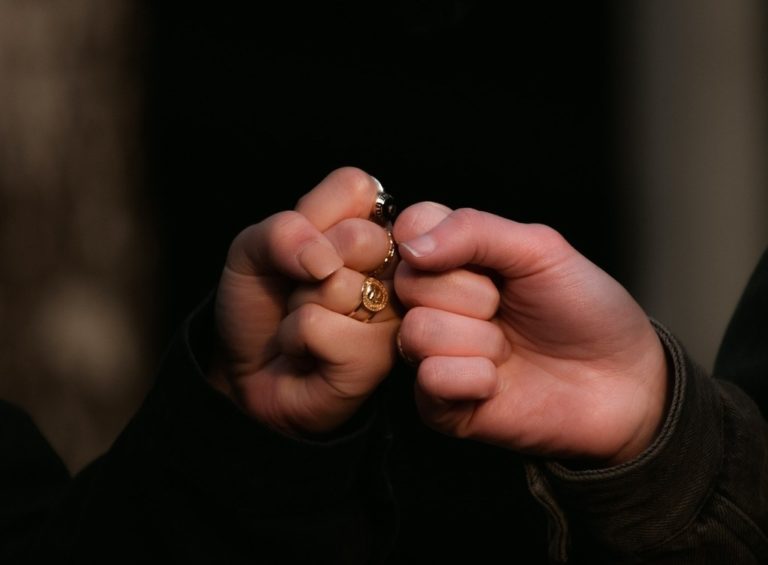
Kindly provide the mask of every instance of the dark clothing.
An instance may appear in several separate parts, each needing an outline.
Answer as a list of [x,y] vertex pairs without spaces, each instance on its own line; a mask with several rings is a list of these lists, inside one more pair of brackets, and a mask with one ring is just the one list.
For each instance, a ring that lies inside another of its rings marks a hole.
[[255,423],[207,384],[202,367],[212,331],[210,302],[190,317],[167,353],[153,391],[109,451],[72,480],[25,414],[5,404],[0,409],[0,485],[0,562],[147,562],[394,564],[415,563],[544,563],[569,557],[573,563],[687,563],[768,564],[768,430],[759,408],[766,409],[766,395],[749,398],[739,386],[760,393],[768,376],[768,348],[764,339],[750,339],[752,328],[766,334],[768,261],[764,258],[733,320],[718,359],[718,380],[710,377],[687,357],[677,341],[658,325],[671,367],[672,398],[666,422],[656,442],[633,462],[607,469],[574,469],[555,462],[529,459],[499,448],[440,435],[420,423],[411,397],[413,378],[405,366],[397,369],[354,419],[330,439],[298,442],[279,435]]

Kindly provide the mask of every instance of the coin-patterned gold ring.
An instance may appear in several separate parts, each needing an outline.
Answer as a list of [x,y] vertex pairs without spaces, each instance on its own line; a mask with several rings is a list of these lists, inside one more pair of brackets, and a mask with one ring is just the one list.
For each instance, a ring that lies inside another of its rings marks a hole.
[[361,297],[360,302],[356,308],[348,315],[352,317],[359,311],[364,310],[368,315],[363,321],[367,323],[379,312],[388,306],[389,300],[389,294],[387,288],[381,281],[374,277],[368,275],[363,282],[361,288]]

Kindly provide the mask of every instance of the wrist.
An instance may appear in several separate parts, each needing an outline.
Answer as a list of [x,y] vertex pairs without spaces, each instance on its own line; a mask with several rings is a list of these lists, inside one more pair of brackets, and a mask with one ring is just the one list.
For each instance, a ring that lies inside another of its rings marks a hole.
[[645,398],[643,415],[634,433],[615,454],[606,461],[607,466],[615,466],[635,459],[648,449],[658,437],[668,414],[671,402],[671,382],[666,355],[660,340],[654,331],[653,338],[654,344],[649,353],[649,360],[642,369],[646,385],[643,389]]

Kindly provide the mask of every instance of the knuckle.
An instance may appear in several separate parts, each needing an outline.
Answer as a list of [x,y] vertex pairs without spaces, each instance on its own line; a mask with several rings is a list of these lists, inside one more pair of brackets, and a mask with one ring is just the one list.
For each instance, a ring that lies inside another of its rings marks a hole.
[[265,221],[267,233],[273,238],[278,238],[289,237],[300,232],[307,224],[306,219],[299,213],[292,211],[283,211],[271,216],[268,222]]
[[263,243],[265,249],[273,250],[283,250],[288,249],[303,237],[302,235],[308,224],[304,216],[292,211],[284,211],[275,214],[258,224],[251,226],[242,232],[239,237],[243,236],[248,242],[252,242],[259,238]]
[[520,257],[520,264],[533,271],[546,269],[556,264],[573,251],[568,241],[556,230],[547,224],[533,223],[525,225],[524,240]]
[[457,209],[450,214],[450,219],[452,223],[452,229],[459,231],[460,234],[465,234],[473,230],[475,225],[481,220],[481,212],[473,208],[465,207]]
[[229,259],[235,259],[241,252],[243,250],[248,247],[248,242],[254,239],[259,229],[258,225],[254,224],[249,226],[242,230],[235,236],[230,244],[228,254]]
[[328,296],[332,296],[343,293],[347,288],[347,283],[343,274],[346,269],[342,268],[326,279],[322,282],[321,287],[323,294]]
[[359,300],[359,295],[355,294],[355,284],[351,278],[346,275],[350,272],[346,269],[342,268],[331,276],[324,280],[321,287],[323,295],[330,298],[351,296],[350,302],[354,302],[355,300]]
[[570,246],[564,236],[554,228],[548,225],[538,223],[529,225],[531,232],[533,241],[541,253],[548,254],[559,253],[569,248]]
[[420,307],[414,307],[406,313],[401,323],[401,339],[409,352],[415,353],[423,350],[429,336],[434,333],[434,325],[431,320],[430,312],[428,308]]
[[372,195],[375,190],[375,186],[370,175],[361,169],[350,166],[345,166],[337,169],[330,173],[329,177],[335,182],[345,187],[351,194],[355,198],[359,197],[362,198]]
[[262,250],[262,240],[266,237],[265,232],[268,224],[267,221],[250,225],[239,232],[232,240],[227,251],[226,264],[227,266],[237,272],[249,272],[254,262],[259,263],[264,260],[261,256]]
[[368,224],[374,225],[364,220],[356,219],[349,219],[341,222],[337,225],[338,230],[336,234],[337,243],[343,250],[345,255],[353,257],[360,257],[368,255],[375,249],[377,243],[374,234],[369,228]]

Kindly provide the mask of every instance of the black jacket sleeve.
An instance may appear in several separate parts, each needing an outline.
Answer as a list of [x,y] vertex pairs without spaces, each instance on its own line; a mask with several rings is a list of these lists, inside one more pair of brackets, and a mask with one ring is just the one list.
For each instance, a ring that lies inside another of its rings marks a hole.
[[[463,555],[507,555],[510,562],[539,563],[535,550],[545,541],[538,536],[545,513],[518,493],[525,490],[518,456],[500,449],[437,436],[419,424],[410,396],[408,379],[389,379],[397,394],[376,394],[349,423],[331,437],[303,442],[280,435],[250,419],[207,383],[204,370],[207,345],[213,342],[210,300],[183,325],[162,363],[155,385],[139,411],[105,455],[72,479],[24,413],[0,403],[0,563],[168,562],[357,564],[429,561],[443,547],[444,562],[472,560]],[[689,358],[674,337],[657,324],[671,367],[672,397],[666,421],[656,442],[636,460],[608,469],[574,469],[555,462],[539,461],[526,466],[529,487],[550,516],[550,554],[554,560],[576,563],[768,563],[768,429],[757,405],[741,386],[743,378],[768,378],[767,351],[761,342],[733,338],[737,344],[753,343],[748,365],[729,365],[727,348],[719,355],[719,378],[712,378]],[[765,296],[764,287],[746,295]],[[735,318],[732,327],[749,330]],[[747,303],[738,311],[755,313]],[[755,319],[765,322],[766,311]]]
[[768,249],[762,257],[737,305],[735,312],[728,325],[715,362],[714,374],[737,385],[751,397],[760,409],[764,418],[768,418]]
[[[309,563],[366,563],[377,550],[380,529],[370,528],[371,491],[375,493],[369,459],[375,435],[376,407],[368,406],[340,432],[321,441],[299,441],[280,435],[250,419],[207,383],[197,354],[211,341],[210,304],[189,318],[166,354],[155,385],[141,408],[108,452],[71,480],[52,461],[44,469],[58,490],[48,501],[37,524],[18,524],[28,533],[24,543],[13,545],[3,539],[2,563],[40,563],[47,559],[68,563],[112,562]],[[31,521],[36,519],[27,493],[19,493]]]

